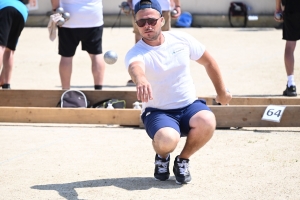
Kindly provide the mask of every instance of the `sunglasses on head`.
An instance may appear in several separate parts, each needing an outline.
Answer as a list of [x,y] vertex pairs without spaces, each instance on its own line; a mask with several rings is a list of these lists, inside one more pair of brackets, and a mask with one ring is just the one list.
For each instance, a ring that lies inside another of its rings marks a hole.
[[155,26],[156,25],[159,18],[160,20],[160,17],[159,17],[158,19],[157,19],[151,18],[137,20],[136,23],[139,27],[144,27],[146,24],[147,21],[147,24],[151,26]]

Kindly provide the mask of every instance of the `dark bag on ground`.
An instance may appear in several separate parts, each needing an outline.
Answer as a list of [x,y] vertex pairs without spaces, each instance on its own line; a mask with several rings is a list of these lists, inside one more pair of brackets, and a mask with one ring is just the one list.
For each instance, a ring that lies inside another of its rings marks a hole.
[[92,105],[91,108],[107,108],[109,102],[111,103],[114,108],[119,108],[121,109],[126,108],[126,102],[125,100],[113,99],[107,99],[100,101]]
[[[248,7],[245,3],[241,2],[231,2],[230,5],[228,14],[229,22],[231,27],[245,27],[247,26],[248,16]],[[233,17],[243,17],[243,22],[242,24],[236,23],[234,23]]]
[[183,27],[181,28],[187,27],[191,27],[192,23],[192,14],[188,12],[183,12],[178,18],[175,24],[176,27]]
[[76,90],[66,90],[61,96],[61,98],[57,105],[57,107],[66,108],[86,108],[89,106],[89,102],[86,97],[84,93],[82,91]]

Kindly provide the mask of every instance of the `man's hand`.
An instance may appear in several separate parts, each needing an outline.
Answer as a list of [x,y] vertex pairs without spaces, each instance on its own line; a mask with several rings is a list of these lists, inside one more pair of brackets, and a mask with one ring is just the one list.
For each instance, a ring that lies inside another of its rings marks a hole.
[[145,79],[147,78],[141,77],[143,78],[138,78],[136,81],[137,97],[137,99],[143,102],[148,102],[148,101],[153,99],[152,94],[152,89],[150,83]]
[[139,61],[136,61],[131,63],[128,69],[128,71],[130,75],[132,80],[136,85],[137,95],[137,99],[143,102],[148,102],[148,101],[153,99],[152,92],[152,88],[145,75],[145,66],[143,62]]
[[225,93],[218,95],[217,95],[215,100],[216,102],[222,104],[220,105],[225,105],[229,104],[229,103],[232,98],[232,94],[227,90]]
[[173,11],[171,11],[171,16],[173,19],[177,19],[181,14],[181,7],[176,7],[173,9],[177,12],[172,14]]
[[274,20],[278,22],[283,22],[283,16],[281,11],[278,11],[274,13]]
[[29,0],[29,3],[31,7],[35,7],[36,5],[36,0]]

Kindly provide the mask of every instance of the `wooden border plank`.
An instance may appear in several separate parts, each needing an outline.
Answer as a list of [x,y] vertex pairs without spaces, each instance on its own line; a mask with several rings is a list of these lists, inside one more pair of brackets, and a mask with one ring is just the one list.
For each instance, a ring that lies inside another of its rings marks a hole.
[[[21,107],[55,107],[60,99],[61,95],[64,91],[62,90],[0,90],[0,106],[10,107],[14,106]],[[247,96],[243,97],[237,96],[233,96],[230,105],[271,105],[269,104],[278,105],[300,105],[300,97],[251,97]],[[136,91],[121,91],[103,90],[99,91],[95,90],[82,90],[86,95],[92,104],[105,99],[110,98],[124,99],[126,102],[126,108],[132,108],[132,104],[137,100]],[[207,105],[213,105],[213,101],[214,97],[199,96],[198,98],[204,99],[207,101]]]
[[[230,105],[300,105],[300,98],[298,97],[239,97],[233,96],[232,100],[230,101]],[[199,97],[197,98],[206,100],[208,106],[209,105],[214,105],[215,103],[214,101],[215,97]]]
[[[19,107],[56,107],[64,90],[0,90],[0,106],[10,107],[14,106]],[[81,90],[87,97],[91,104],[93,104],[105,99],[112,98],[122,99],[126,100],[126,108],[132,108],[132,104],[136,101],[136,91],[120,91],[90,90],[92,91],[86,90]]]
[[[113,109],[115,110],[99,109],[73,108],[48,108],[30,107],[26,108],[22,107],[0,107],[0,122],[32,123],[55,123],[78,124],[115,124],[131,126],[140,126],[140,117],[141,111],[134,109]],[[231,105],[227,106],[209,106],[216,116],[217,122],[217,127],[300,127],[300,105],[287,106],[279,123],[261,120],[264,112],[267,107],[262,105],[256,106],[248,106]]]
[[281,119],[280,123],[262,120],[261,119],[267,107],[268,106],[262,105],[253,106],[233,105],[228,106],[209,106],[215,115],[217,120],[217,127],[300,127],[300,105],[290,105],[286,106]]
[[133,126],[138,126],[140,122],[140,117],[141,111],[134,109],[112,109],[114,110],[106,109],[98,109],[76,108],[50,108],[28,107],[29,108],[21,107],[0,107],[0,122],[30,123],[55,123],[78,124],[115,124]]

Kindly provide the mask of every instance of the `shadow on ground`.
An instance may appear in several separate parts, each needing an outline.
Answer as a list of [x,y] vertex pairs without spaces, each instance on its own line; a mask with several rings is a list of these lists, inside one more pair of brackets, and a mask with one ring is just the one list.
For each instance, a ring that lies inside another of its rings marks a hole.
[[102,187],[113,186],[121,188],[129,191],[140,190],[147,190],[152,188],[167,189],[176,189],[182,186],[175,183],[174,177],[170,177],[170,180],[162,182],[156,180],[152,177],[132,177],[130,178],[121,178],[105,179],[91,180],[75,182],[70,183],[58,184],[37,185],[31,187],[32,189],[43,190],[53,190],[58,192],[60,196],[68,200],[79,200],[78,195],[75,189],[79,188]]

